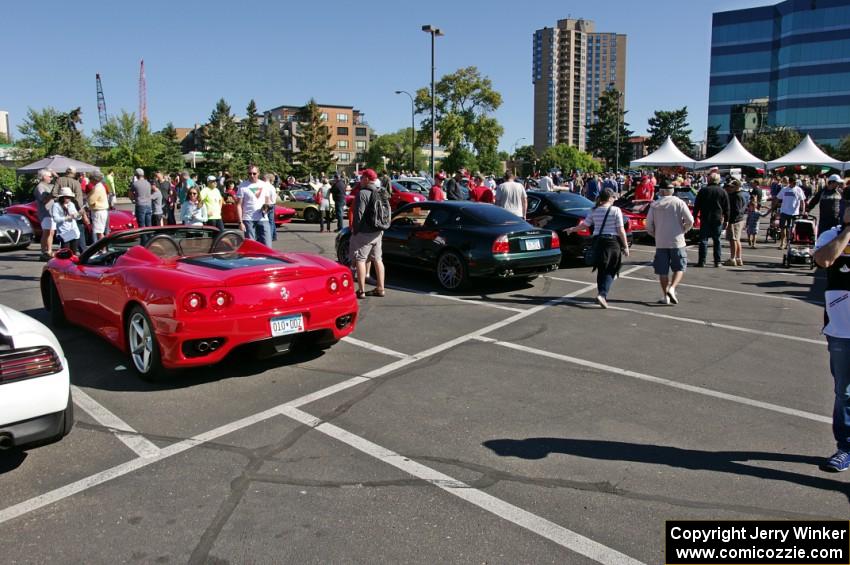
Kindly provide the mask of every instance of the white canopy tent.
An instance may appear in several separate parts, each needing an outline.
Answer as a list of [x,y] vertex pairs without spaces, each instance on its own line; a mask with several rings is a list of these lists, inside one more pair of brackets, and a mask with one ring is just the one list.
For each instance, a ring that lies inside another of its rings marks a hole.
[[751,154],[739,141],[735,135],[732,139],[720,152],[713,156],[696,163],[696,168],[700,169],[718,166],[745,166],[757,168],[765,168],[765,162]]
[[817,147],[808,134],[800,143],[800,144],[785,155],[767,163],[767,168],[770,169],[787,166],[804,165],[829,167],[844,171],[846,167],[845,163],[830,157]]
[[631,161],[630,167],[681,167],[693,169],[696,161],[686,155],[676,147],[669,135],[662,145],[652,153],[643,158]]

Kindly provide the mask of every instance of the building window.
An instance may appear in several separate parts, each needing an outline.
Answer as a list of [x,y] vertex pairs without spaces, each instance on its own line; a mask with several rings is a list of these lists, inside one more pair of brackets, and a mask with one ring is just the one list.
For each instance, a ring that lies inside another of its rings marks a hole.
[[320,117],[321,121],[327,121],[328,119],[328,114],[324,112],[320,114]]
[[349,135],[349,128],[347,127],[337,127],[337,135],[345,136]]
[[349,148],[349,144],[348,140],[339,140],[337,143],[338,148],[345,149]]
[[337,121],[342,122],[348,122],[348,115],[344,113],[337,113],[336,118],[337,116]]
[[365,150],[366,148],[366,141],[356,141],[355,144],[357,150]]
[[355,128],[355,135],[359,137],[365,137],[368,135],[367,128],[363,127],[359,127]]
[[341,162],[349,162],[350,160],[350,153],[344,152],[340,152],[342,153],[338,153],[338,160]]

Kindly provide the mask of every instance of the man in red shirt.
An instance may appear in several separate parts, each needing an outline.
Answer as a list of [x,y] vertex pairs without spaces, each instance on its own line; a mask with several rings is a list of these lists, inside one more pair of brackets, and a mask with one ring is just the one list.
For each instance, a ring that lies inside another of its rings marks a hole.
[[494,199],[493,191],[483,183],[483,178],[479,175],[474,175],[470,188],[470,200],[478,202],[493,203]]
[[635,190],[634,199],[637,200],[652,200],[654,196],[654,188],[650,180],[647,176],[643,176]]
[[432,201],[445,201],[445,194],[441,186],[443,181],[446,177],[441,173],[437,173],[434,183],[429,192],[428,199]]

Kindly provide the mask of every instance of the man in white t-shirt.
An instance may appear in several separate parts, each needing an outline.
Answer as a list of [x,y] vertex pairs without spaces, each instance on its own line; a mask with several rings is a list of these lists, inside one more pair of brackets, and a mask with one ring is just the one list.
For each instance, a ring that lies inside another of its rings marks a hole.
[[518,216],[525,220],[527,209],[527,197],[524,187],[519,183],[514,180],[515,176],[509,170],[504,177],[504,182],[496,188],[495,204]]
[[248,180],[243,181],[238,187],[236,197],[236,206],[239,219],[244,228],[246,238],[254,239],[267,246],[271,247],[271,235],[266,214],[269,207],[274,205],[274,187],[266,181],[260,179],[258,167],[251,165],[248,169]]
[[543,191],[554,191],[554,184],[550,175],[547,171],[538,181],[538,190]]
[[780,210],[780,224],[781,236],[779,248],[782,249],[787,245],[788,237],[792,227],[794,215],[804,214],[806,198],[802,189],[796,185],[796,181],[792,178],[788,186],[783,187],[777,196],[777,200],[782,202],[778,206]]

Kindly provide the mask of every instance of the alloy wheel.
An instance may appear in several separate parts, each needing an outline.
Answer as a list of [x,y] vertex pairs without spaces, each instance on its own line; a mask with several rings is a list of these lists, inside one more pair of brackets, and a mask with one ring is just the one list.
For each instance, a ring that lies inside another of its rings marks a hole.
[[463,266],[459,257],[452,253],[447,253],[441,257],[438,266],[438,277],[441,284],[444,288],[451,289],[455,289],[459,287],[463,279]]
[[129,342],[131,358],[136,368],[140,373],[145,374],[149,372],[151,368],[151,361],[153,353],[153,336],[148,321],[142,313],[136,312],[131,316],[129,326]]

